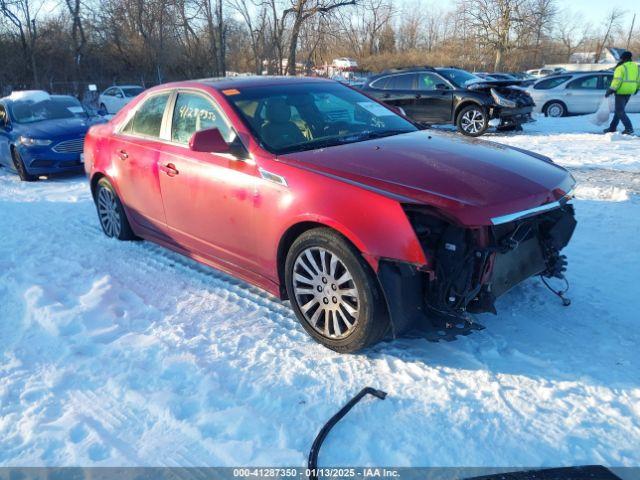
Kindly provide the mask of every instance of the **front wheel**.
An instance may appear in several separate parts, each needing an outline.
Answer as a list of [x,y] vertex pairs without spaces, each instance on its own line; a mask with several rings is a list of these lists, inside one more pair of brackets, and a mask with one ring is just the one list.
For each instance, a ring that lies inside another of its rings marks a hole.
[[486,110],[477,105],[470,105],[463,108],[458,115],[456,124],[459,131],[465,135],[475,137],[482,135],[488,129],[488,120]]
[[136,237],[131,228],[121,203],[113,187],[106,178],[101,178],[98,182],[94,196],[94,198],[100,223],[103,230],[106,235],[121,240],[134,240]]
[[385,302],[375,274],[356,249],[339,234],[328,228],[317,228],[305,232],[295,240],[288,253],[285,265],[285,280],[288,296],[299,321],[308,333],[317,341],[328,348],[343,353],[355,352],[380,341],[388,330],[389,322]]
[[18,173],[19,178],[23,181],[30,182],[37,181],[39,177],[36,175],[29,174],[23,161],[18,151],[12,148],[12,158],[16,172]]

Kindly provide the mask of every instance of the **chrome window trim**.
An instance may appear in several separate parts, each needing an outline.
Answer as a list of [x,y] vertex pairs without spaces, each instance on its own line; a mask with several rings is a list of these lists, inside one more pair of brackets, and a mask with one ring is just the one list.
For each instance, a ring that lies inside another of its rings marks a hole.
[[559,200],[525,210],[491,218],[491,223],[494,225],[499,225],[513,221],[539,213],[555,209],[565,205],[573,196],[571,191]]

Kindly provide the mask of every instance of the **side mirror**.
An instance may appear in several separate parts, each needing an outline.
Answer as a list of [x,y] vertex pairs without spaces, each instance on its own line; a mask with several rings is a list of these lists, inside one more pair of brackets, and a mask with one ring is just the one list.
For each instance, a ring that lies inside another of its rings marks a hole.
[[211,128],[209,129],[201,130],[194,133],[189,140],[189,147],[192,151],[212,153],[230,153],[230,147],[224,139],[218,128]]
[[103,117],[109,114],[108,113],[106,110],[102,109],[98,109],[96,112],[98,116],[102,116]]
[[437,83],[439,84],[436,84],[436,89],[439,90],[447,90],[450,88],[445,84],[441,83]]

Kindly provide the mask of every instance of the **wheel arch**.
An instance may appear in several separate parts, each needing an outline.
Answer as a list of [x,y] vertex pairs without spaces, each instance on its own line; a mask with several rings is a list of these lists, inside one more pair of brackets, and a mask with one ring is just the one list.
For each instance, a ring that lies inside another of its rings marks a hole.
[[453,121],[454,125],[457,124],[459,113],[465,108],[469,106],[478,106],[486,111],[487,106],[482,104],[480,101],[473,99],[464,99],[461,103],[457,105],[454,114]]
[[102,178],[106,178],[112,183],[110,179],[107,176],[107,175],[102,172],[98,171],[98,172],[94,173],[91,178],[90,181],[90,187],[91,193],[93,198],[95,198],[95,191],[98,183]]
[[277,249],[276,260],[277,271],[280,295],[283,300],[288,298],[285,285],[285,266],[287,255],[291,247],[297,238],[305,232],[315,228],[327,228],[332,230],[337,233],[353,246],[364,258],[367,263],[375,270],[376,265],[372,265],[371,259],[364,250],[362,242],[351,232],[347,229],[334,222],[323,219],[307,219],[299,221],[289,226],[284,232],[280,238]]

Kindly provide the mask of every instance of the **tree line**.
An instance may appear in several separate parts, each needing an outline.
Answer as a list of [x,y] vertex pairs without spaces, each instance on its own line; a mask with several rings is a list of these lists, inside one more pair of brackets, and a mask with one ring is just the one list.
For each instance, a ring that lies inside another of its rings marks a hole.
[[597,23],[587,22],[581,12],[566,10],[559,0],[457,0],[445,6],[436,0],[406,0],[400,3],[389,0],[66,0],[55,6],[48,0],[0,0],[0,87],[4,93],[11,88],[42,88],[54,91],[77,91],[94,82],[101,88],[114,83],[133,83],[147,86],[173,80],[221,76],[230,71],[258,74],[307,74],[338,57],[354,57],[364,70],[373,71],[412,65],[453,65],[481,71],[517,71],[550,63],[564,63],[576,52],[592,52],[596,60],[603,56],[607,45],[639,49],[640,39],[634,30],[635,17],[632,12],[614,9]]

